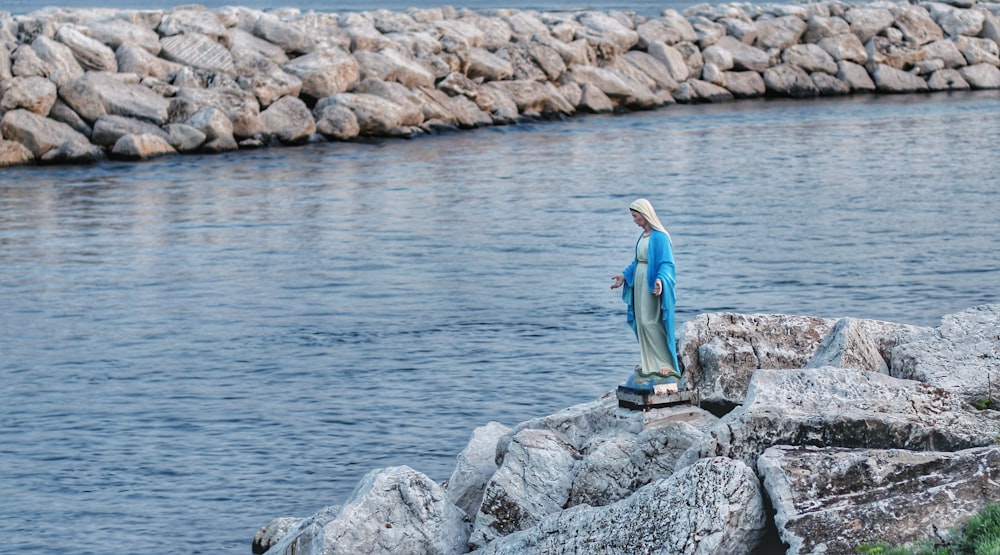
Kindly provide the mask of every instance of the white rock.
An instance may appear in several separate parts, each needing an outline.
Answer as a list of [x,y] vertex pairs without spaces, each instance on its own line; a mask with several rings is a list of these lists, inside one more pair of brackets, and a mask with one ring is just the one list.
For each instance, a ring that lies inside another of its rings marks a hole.
[[227,48],[205,35],[193,32],[162,37],[160,41],[161,47],[161,56],[168,60],[192,67],[212,71],[217,71],[230,74],[234,73],[235,69],[231,53]]
[[871,73],[872,78],[875,83],[878,90],[882,92],[895,93],[910,93],[930,90],[925,80],[919,76],[912,73],[906,72],[884,64],[876,64]]
[[960,35],[975,36],[979,35],[983,29],[988,12],[977,10],[959,9],[940,3],[931,3],[930,8],[931,16],[940,27],[945,34],[951,37],[956,37]]
[[304,102],[297,97],[289,96],[284,96],[273,103],[259,115],[263,126],[263,132],[267,135],[275,138],[282,143],[291,145],[304,143],[317,131],[311,112]]
[[997,66],[1000,65],[1000,45],[995,41],[990,39],[961,36],[956,39],[956,46],[966,59],[969,65],[973,65],[981,63],[986,63]]
[[354,56],[360,71],[361,80],[370,78],[388,81],[396,81],[410,88],[422,86],[434,86],[435,78],[431,72],[407,55],[392,48],[387,48],[378,52],[364,51],[355,51]]
[[797,44],[785,49],[782,54],[782,59],[786,64],[790,64],[798,67],[809,73],[818,71],[833,75],[837,73],[837,66],[836,62],[832,56],[819,46],[814,44]]
[[56,100],[56,85],[44,77],[31,76],[33,77],[17,77],[4,82],[0,86],[0,113],[21,108],[25,109],[43,116],[47,116],[52,108]]
[[355,58],[345,51],[338,49],[328,49],[315,52],[291,60],[282,68],[287,72],[298,77],[302,83],[301,93],[313,98],[324,98],[350,89],[360,80],[360,71],[358,63]]
[[844,318],[838,321],[821,343],[805,368],[814,368],[830,366],[875,372],[887,374],[889,369],[886,361],[882,356],[875,342],[858,319]]
[[161,125],[167,123],[170,101],[136,82],[135,76],[102,72],[87,72],[82,76],[60,87],[59,96],[84,119],[89,122],[94,122],[99,117],[106,114],[123,116],[147,121],[157,125]]
[[733,67],[738,70],[762,72],[772,65],[770,56],[762,49],[743,43],[732,37],[727,36],[720,39],[715,46],[726,51],[731,55],[733,62]]
[[105,147],[111,147],[122,137],[129,134],[136,135],[153,135],[166,140],[167,134],[154,124],[127,117],[112,115],[102,115],[95,121],[90,139],[93,144]]
[[660,42],[654,42],[649,45],[648,53],[662,63],[665,67],[670,75],[676,82],[680,83],[688,79],[690,71],[680,51],[673,47]]
[[850,86],[845,82],[830,74],[821,72],[814,72],[809,75],[821,96],[845,95],[850,94],[851,90]]
[[901,31],[906,41],[918,46],[943,38],[943,32],[936,22],[932,19],[926,8],[918,5],[901,5],[897,10],[894,26]]
[[724,87],[732,93],[737,98],[751,98],[763,96],[766,92],[766,86],[762,77],[759,73],[752,71],[731,71],[724,74]]
[[6,139],[16,141],[27,147],[36,158],[40,158],[51,151],[59,148],[68,143],[73,143],[88,149],[97,148],[90,145],[89,140],[66,124],[49,119],[30,111],[22,109],[15,109],[5,113],[0,121],[0,135]]
[[852,91],[861,92],[871,92],[876,90],[876,85],[865,68],[858,64],[847,61],[839,61],[837,77],[841,80],[848,84]]
[[966,90],[970,90],[970,86],[956,69],[942,69],[932,73],[928,80],[928,86],[931,91]]
[[343,106],[355,114],[361,135],[388,135],[398,132],[404,118],[404,109],[395,103],[375,95],[367,94],[340,93],[321,99],[314,108],[314,111],[324,111],[330,106]]
[[773,48],[784,49],[798,42],[807,29],[807,23],[799,17],[791,15],[770,19],[758,19],[756,23],[757,34],[754,45],[765,50]]
[[176,150],[161,136],[149,134],[128,134],[121,137],[114,145],[111,154],[117,158],[129,160],[144,160],[165,155],[176,154]]
[[940,60],[945,68],[957,68],[967,65],[965,58],[956,46],[955,42],[949,39],[943,39],[926,44],[922,49],[924,60]]
[[497,439],[509,432],[510,428],[497,422],[491,422],[475,429],[469,442],[458,456],[456,465],[447,483],[447,496],[450,501],[461,509],[468,515],[475,515],[482,501],[483,492],[487,483],[497,469],[496,458]]
[[877,7],[851,7],[843,13],[843,17],[850,25],[851,30],[859,39],[863,43],[867,43],[870,39],[878,34],[885,29],[893,25],[895,19],[891,11],[885,8]]

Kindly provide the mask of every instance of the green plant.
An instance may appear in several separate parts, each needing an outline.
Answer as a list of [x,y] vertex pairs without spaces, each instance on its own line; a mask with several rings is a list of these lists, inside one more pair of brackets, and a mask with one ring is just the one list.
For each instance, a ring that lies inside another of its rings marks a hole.
[[985,410],[990,407],[991,402],[991,398],[985,397],[977,400],[973,403],[974,407],[979,410]]
[[866,543],[858,546],[855,552],[861,555],[1000,555],[1000,503],[991,503],[951,533],[952,540],[945,545],[936,544],[928,540],[917,541],[907,546],[894,546],[885,542]]

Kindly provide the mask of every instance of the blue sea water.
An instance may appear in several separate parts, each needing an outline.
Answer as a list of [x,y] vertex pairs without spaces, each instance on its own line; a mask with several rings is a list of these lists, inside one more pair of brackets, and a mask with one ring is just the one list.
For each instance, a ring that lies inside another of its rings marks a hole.
[[933,327],[942,315],[1000,299],[999,93],[980,93],[800,100],[757,100],[713,106],[679,106],[628,115],[591,116],[397,140],[333,143],[80,167],[6,168],[0,174],[0,514],[6,532],[0,551],[14,553],[247,553],[255,529],[277,516],[306,516],[345,499],[362,475],[375,468],[404,464],[444,481],[474,428],[493,420],[509,425],[600,396],[625,379],[637,356],[618,293],[610,290],[611,277],[629,262],[636,234],[626,206],[638,196],[651,199],[674,238],[678,272],[678,322],[708,311],[771,312],[874,318]]

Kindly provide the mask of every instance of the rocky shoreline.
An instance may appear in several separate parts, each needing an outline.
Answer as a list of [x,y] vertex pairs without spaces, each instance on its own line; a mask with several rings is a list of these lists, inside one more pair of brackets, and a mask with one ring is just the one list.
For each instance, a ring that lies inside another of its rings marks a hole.
[[698,392],[702,404],[638,411],[619,408],[614,394],[509,428],[495,421],[475,430],[446,483],[440,484],[406,466],[371,471],[342,506],[330,506],[308,518],[281,517],[264,526],[253,539],[253,552],[280,555],[379,553],[505,554],[616,553],[708,554],[851,554],[860,543],[886,541],[894,544],[940,538],[1000,497],[1000,402],[992,386],[1000,374],[1000,304],[980,306],[947,316],[934,328],[848,318],[838,320],[779,314],[704,313],[683,326],[678,342],[688,388]]
[[544,12],[504,10],[481,12],[449,8],[335,14],[231,7],[209,10],[194,4],[169,10],[51,9],[15,16],[0,11],[0,165],[92,163],[105,158],[140,159],[179,153],[208,153],[321,140],[344,141],[366,136],[406,137],[421,133],[515,123],[526,118],[651,109],[675,103],[717,102],[765,96],[802,97],[864,93],[903,93],[1000,88],[1000,4],[950,0],[943,2],[880,2],[856,5],[835,1],[785,5],[705,4],[648,18],[624,12]]

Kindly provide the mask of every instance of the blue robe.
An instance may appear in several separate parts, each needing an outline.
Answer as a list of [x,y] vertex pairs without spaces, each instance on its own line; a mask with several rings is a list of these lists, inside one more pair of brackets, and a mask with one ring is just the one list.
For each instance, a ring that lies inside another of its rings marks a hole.
[[[667,234],[661,231],[652,230],[649,239],[647,256],[648,262],[648,272],[647,281],[651,294],[657,278],[661,281],[663,288],[660,298],[663,317],[663,324],[674,369],[679,373],[681,372],[677,356],[674,331],[675,291],[676,277],[671,242]],[[638,338],[633,299],[633,290],[636,268],[638,261],[636,257],[622,273],[626,283],[622,295],[627,307],[627,322]],[[636,385],[651,381],[638,376],[636,371],[629,380],[627,385]],[[662,380],[654,380],[658,383],[667,383],[677,381],[673,378]],[[642,238],[641,234],[635,245],[637,245]],[[652,387],[651,382],[647,387]]]

